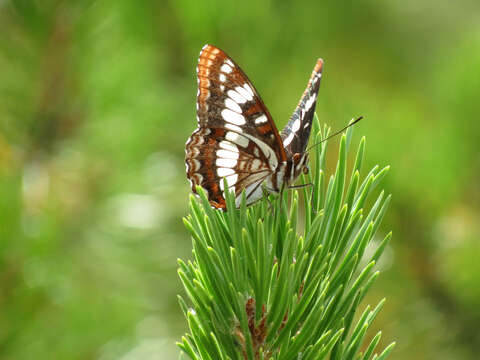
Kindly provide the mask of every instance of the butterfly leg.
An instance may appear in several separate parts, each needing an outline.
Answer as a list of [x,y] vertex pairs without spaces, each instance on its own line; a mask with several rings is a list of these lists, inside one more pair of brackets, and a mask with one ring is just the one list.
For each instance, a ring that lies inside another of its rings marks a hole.
[[[312,186],[312,195],[313,193],[313,183],[310,182],[308,183],[297,185],[288,186],[288,189],[301,189],[303,188]],[[315,214],[316,212],[314,208],[313,201],[311,204],[312,208],[312,212]]]
[[288,189],[299,189],[310,186],[313,186],[313,183],[308,183],[304,184],[296,185],[288,186]]
[[287,213],[287,206],[284,202],[284,198],[283,198],[285,187],[286,189],[285,182],[283,182],[280,189],[279,194],[279,200],[281,203],[282,210],[286,213]]

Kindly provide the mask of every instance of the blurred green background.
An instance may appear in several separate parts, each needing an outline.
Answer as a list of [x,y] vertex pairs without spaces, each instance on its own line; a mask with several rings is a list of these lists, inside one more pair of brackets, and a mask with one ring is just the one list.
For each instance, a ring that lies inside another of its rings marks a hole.
[[[394,198],[379,237],[392,229],[394,237],[379,266],[383,272],[365,302],[375,304],[385,296],[388,301],[376,321],[374,330],[383,329],[382,345],[398,341],[391,359],[477,359],[480,346],[480,146],[480,3],[476,0],[451,2],[427,0],[340,1],[126,1],[0,0],[0,359],[172,359],[180,353],[174,344],[187,329],[175,296],[182,291],[176,272],[176,258],[190,258],[191,244],[180,218],[186,214],[189,188],[184,171],[184,143],[195,127],[196,63],[199,51],[206,42],[216,45],[232,56],[252,79],[280,128],[285,124],[302,93],[317,57],[325,58],[326,65],[317,108],[319,119],[337,130],[355,116],[366,116],[355,128],[354,145],[364,134],[367,138],[366,168],[390,164],[392,169],[383,186]],[[338,138],[329,143],[329,167],[335,166]]]

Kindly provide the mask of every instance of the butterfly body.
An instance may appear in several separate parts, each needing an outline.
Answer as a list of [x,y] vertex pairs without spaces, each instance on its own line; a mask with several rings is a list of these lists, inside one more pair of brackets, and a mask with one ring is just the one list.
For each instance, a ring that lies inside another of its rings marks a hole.
[[290,120],[280,135],[268,110],[249,79],[235,62],[221,50],[211,45],[205,45],[201,51],[197,68],[198,91],[197,96],[197,117],[198,127],[186,142],[186,160],[187,176],[195,193],[197,184],[204,188],[213,207],[226,210],[223,178],[225,178],[229,189],[235,192],[237,207],[240,203],[242,190],[245,190],[247,205],[251,204],[263,197],[264,191],[278,193],[285,187],[291,186],[302,172],[308,171],[308,155],[305,151],[311,129],[323,63],[322,59],[318,60],[306,89]]

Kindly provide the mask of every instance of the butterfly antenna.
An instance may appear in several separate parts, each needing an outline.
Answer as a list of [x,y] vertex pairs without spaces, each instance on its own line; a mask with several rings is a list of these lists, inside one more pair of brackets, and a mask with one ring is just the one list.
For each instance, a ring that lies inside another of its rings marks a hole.
[[319,142],[318,142],[307,148],[306,152],[318,145],[341,133],[345,130],[352,126],[358,122],[363,119],[363,116],[360,116],[352,122],[343,128],[337,131],[333,134],[324,139]]

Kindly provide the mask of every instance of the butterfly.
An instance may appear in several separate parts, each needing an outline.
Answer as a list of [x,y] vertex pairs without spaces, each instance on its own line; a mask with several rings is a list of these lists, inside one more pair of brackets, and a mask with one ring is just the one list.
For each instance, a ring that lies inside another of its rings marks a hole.
[[196,71],[198,84],[197,101],[196,105],[198,126],[186,142],[186,173],[192,189],[196,194],[196,186],[201,186],[206,192],[209,202],[214,208],[226,210],[224,178],[229,191],[234,191],[236,208],[240,206],[243,190],[245,190],[246,204],[250,205],[262,198],[265,191],[278,194],[283,188],[292,186],[301,173],[308,173],[308,155],[306,148],[309,139],[323,67],[323,60],[318,58],[305,91],[285,128],[279,133],[269,112],[254,86],[239,66],[223,51],[213,45],[205,45],[201,50]]

